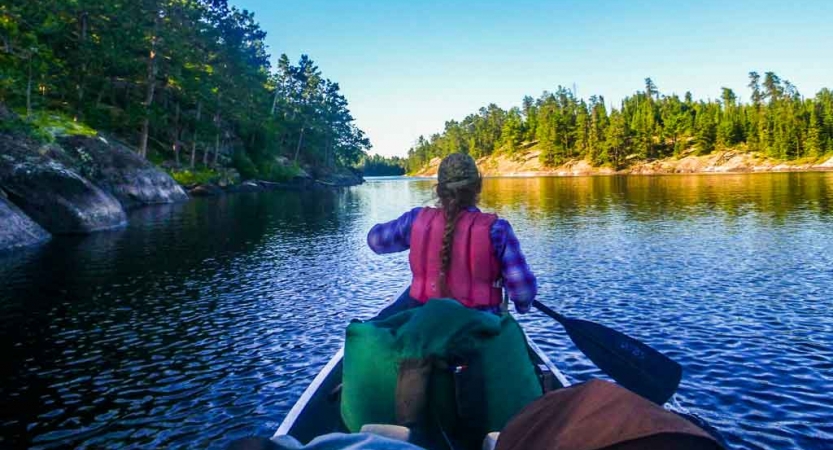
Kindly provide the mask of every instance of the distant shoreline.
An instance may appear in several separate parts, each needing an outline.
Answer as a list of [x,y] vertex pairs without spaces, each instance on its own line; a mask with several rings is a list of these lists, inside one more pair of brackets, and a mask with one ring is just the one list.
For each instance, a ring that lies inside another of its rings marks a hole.
[[[478,158],[477,164],[484,177],[512,177],[517,178],[550,177],[630,175],[714,174],[771,173],[796,172],[824,172],[833,171],[833,155],[816,159],[784,162],[767,158],[758,153],[724,150],[700,156],[691,155],[680,158],[671,157],[650,161],[637,161],[624,168],[617,170],[608,166],[594,166],[584,159],[571,160],[554,167],[546,167],[540,161],[538,151],[531,151],[511,156],[504,154],[499,154]],[[411,177],[435,177],[441,158],[433,158],[427,166],[418,171],[407,175]]]

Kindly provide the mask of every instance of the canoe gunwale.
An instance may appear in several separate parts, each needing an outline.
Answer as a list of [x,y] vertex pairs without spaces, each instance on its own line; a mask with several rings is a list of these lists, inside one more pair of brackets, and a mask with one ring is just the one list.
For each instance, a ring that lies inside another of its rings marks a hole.
[[[344,354],[344,346],[343,344],[333,357],[328,362],[316,376],[301,395],[287,414],[274,434],[273,438],[284,435],[288,435],[290,431],[295,425],[314,396],[319,389],[329,377],[333,370],[342,362]],[[391,300],[385,304],[381,310],[396,303],[401,294],[395,294]],[[411,286],[409,282],[396,292],[404,292]]]
[[527,344],[530,348],[541,361],[552,373],[563,387],[568,387],[572,384],[543,351],[528,335],[525,330],[523,331]]
[[[318,392],[329,380],[334,370],[338,369],[340,374],[344,353],[344,344],[319,372],[294,404],[275,432],[273,438],[285,435],[291,435],[292,430],[302,417]],[[563,388],[572,385],[560,370],[523,329],[524,335],[528,346],[535,358],[551,372]],[[391,301],[385,304],[381,311],[397,302],[401,296],[407,293],[410,282],[397,292],[403,293],[395,295]]]
[[279,426],[273,437],[287,435],[311,400],[318,390],[324,383],[330,375],[333,369],[341,363],[344,353],[344,346],[341,347],[316,376],[295,403]]

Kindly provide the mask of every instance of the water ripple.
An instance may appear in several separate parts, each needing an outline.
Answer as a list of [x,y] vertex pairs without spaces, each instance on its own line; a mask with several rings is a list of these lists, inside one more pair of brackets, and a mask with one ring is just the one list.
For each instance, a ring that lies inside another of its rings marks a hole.
[[[373,223],[394,218],[408,208],[431,202],[431,181],[380,181],[340,192],[247,194],[134,211],[128,229],[81,237],[59,238],[41,248],[0,259],[0,331],[3,353],[11,360],[0,371],[0,447],[60,448],[220,448],[236,437],[271,434],[302,390],[342,342],[344,326],[353,318],[370,316],[408,279],[407,254],[378,257],[365,248],[365,232]],[[598,321],[649,343],[684,364],[685,377],[676,397],[677,406],[704,418],[724,433],[734,448],[816,449],[833,447],[833,318],[830,313],[833,284],[833,173],[725,176],[487,180],[482,203],[511,221],[539,278],[541,300],[568,315]],[[572,344],[556,323],[531,313],[520,320],[573,381],[603,376]]]

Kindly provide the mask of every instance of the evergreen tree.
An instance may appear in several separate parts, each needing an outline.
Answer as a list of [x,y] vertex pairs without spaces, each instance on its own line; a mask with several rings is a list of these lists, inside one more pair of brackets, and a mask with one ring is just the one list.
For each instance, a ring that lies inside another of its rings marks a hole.
[[724,147],[730,147],[735,145],[742,141],[743,137],[743,131],[738,109],[736,105],[737,97],[731,89],[723,87],[721,97],[722,101],[717,136],[717,142]]
[[502,128],[501,135],[502,144],[503,146],[509,154],[514,154],[517,150],[523,139],[523,131],[521,113],[517,108],[513,108],[508,114]]
[[712,103],[700,102],[695,107],[695,141],[698,147],[698,151],[701,155],[710,153],[714,150],[717,137],[717,133],[719,113],[719,108]]
[[824,153],[824,148],[823,125],[820,119],[819,109],[813,100],[807,100],[805,106],[809,112],[806,145],[806,155],[812,157],[818,157]]
[[142,156],[152,152],[190,167],[235,165],[250,176],[270,177],[276,174],[276,156],[289,157],[299,163],[323,165],[355,164],[371,144],[356,126],[336,83],[326,79],[307,55],[294,67],[285,56],[279,59],[277,70],[272,73],[264,41],[266,34],[255,21],[253,13],[227,4],[227,0],[109,0],[104,2],[57,0],[9,0],[0,7],[0,100],[28,116],[42,110],[58,110],[101,130],[116,134],[134,143]]
[[570,157],[586,157],[592,161],[593,159],[592,151],[590,149],[590,130],[591,124],[590,113],[587,104],[582,100],[577,104],[576,109],[575,124],[572,133],[573,135],[574,149]]
[[695,101],[688,91],[682,100],[676,95],[662,96],[651,78],[645,79],[645,89],[622,100],[621,108],[608,111],[601,96],[591,96],[588,103],[561,86],[553,93],[545,92],[537,99],[525,96],[521,108],[505,111],[492,104],[460,122],[450,121],[443,133],[418,142],[409,152],[409,171],[419,167],[434,157],[444,156],[451,151],[467,151],[478,157],[488,155],[502,147],[509,153],[516,151],[521,140],[536,141],[544,164],[555,165],[570,159],[584,158],[596,165],[611,164],[618,167],[627,161],[679,156],[690,150],[704,155],[717,149],[730,149],[746,143],[749,150],[758,151],[779,159],[789,159],[833,153],[833,93],[825,88],[811,100],[803,100],[794,85],[767,71],[762,82],[757,72],[750,72],[751,104],[742,104],[733,90],[723,87],[719,101]]
[[528,141],[532,141],[535,139],[537,128],[537,108],[534,99],[529,96],[525,96],[522,102],[524,121],[524,139]]
[[605,144],[606,156],[613,166],[618,168],[622,163],[629,144],[629,137],[628,128],[623,114],[615,110],[610,114],[610,125],[606,132],[606,140]]
[[587,149],[589,158],[592,163],[597,165],[609,162],[609,158],[605,146],[605,131],[609,125],[608,115],[604,103],[604,98],[600,96],[590,96],[590,118]]

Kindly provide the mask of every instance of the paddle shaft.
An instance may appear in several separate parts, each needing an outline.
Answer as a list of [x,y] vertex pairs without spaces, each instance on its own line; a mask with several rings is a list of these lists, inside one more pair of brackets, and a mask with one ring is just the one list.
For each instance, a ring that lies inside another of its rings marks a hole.
[[568,326],[567,322],[567,318],[561,314],[551,309],[547,306],[543,304],[536,300],[532,303],[537,309],[560,323],[564,326]]

